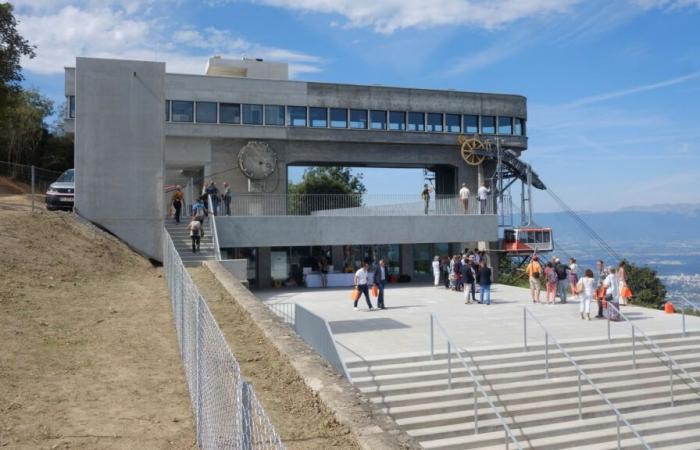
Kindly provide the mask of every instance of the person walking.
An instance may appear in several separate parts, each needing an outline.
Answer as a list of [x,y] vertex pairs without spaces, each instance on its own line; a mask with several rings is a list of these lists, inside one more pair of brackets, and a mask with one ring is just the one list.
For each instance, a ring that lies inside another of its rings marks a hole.
[[192,252],[196,253],[200,250],[201,236],[201,223],[193,217],[188,226],[190,236],[192,245]]
[[445,289],[449,289],[450,262],[449,257],[443,257],[442,264],[443,282]]
[[488,196],[491,191],[486,185],[485,180],[477,191],[477,195],[479,200],[480,208],[480,214],[486,214],[487,212]]
[[440,282],[441,267],[440,266],[440,260],[439,256],[435,256],[433,261],[432,264],[432,268],[434,279],[434,285],[436,288],[439,286]]
[[492,273],[491,268],[486,265],[486,261],[482,261],[480,264],[478,274],[477,272],[477,277],[480,287],[480,299],[479,303],[489,305],[491,304],[491,293]]
[[584,311],[588,320],[591,320],[590,312],[591,302],[592,302],[596,287],[596,283],[592,269],[585,269],[584,277],[579,280],[575,288],[575,292],[579,294],[580,302],[580,316],[581,320],[584,320]]
[[[368,272],[369,264],[366,260],[362,267],[355,272],[354,278],[354,282],[355,286],[365,297],[367,305],[370,311],[373,309],[372,303],[371,303],[369,295],[368,282]],[[354,301],[354,310],[358,311],[358,306],[359,296],[358,299]]]
[[461,272],[463,285],[463,289],[465,304],[470,304],[474,301],[476,301],[475,294],[475,279],[473,269],[470,261],[468,259],[461,265]]
[[577,287],[579,279],[579,267],[575,258],[571,257],[569,261],[569,269],[568,278],[570,286],[572,296],[577,297]]
[[596,286],[596,292],[595,296],[597,302],[598,310],[596,318],[604,318],[603,309],[603,301],[605,298],[605,288],[603,285],[603,283],[606,278],[608,274],[607,270],[605,268],[603,260],[598,260],[596,263],[595,282]]
[[326,259],[324,255],[319,259],[318,264],[318,269],[321,275],[321,279],[322,287],[324,288],[328,287],[328,264]]
[[206,188],[206,195],[211,197],[213,211],[211,211],[214,216],[218,215],[219,197],[219,191],[214,181],[211,179],[209,184]]
[[174,217],[176,224],[180,224],[181,211],[183,204],[184,196],[181,190],[181,186],[177,185],[171,199],[171,204],[173,208],[174,212]]
[[557,287],[558,295],[560,298],[562,304],[567,303],[567,289],[569,288],[568,273],[568,267],[561,263],[561,261],[556,257],[556,262],[554,266],[555,271],[557,275],[558,280]]
[[623,260],[619,265],[617,272],[617,276],[619,280],[620,284],[620,305],[625,306],[628,304],[629,296],[631,292],[627,284],[627,278],[626,261]]
[[380,309],[386,309],[384,303],[384,291],[386,284],[388,276],[387,270],[384,259],[380,259],[379,263],[374,272],[374,283],[378,288],[377,307]]
[[608,319],[615,321],[619,320],[620,290],[620,281],[617,273],[617,269],[613,266],[608,266],[607,270],[608,274],[603,282],[603,287],[605,287],[605,299],[608,304],[612,304],[615,308],[608,307]]
[[225,181],[223,185],[223,190],[221,195],[221,199],[223,203],[222,212],[223,215],[230,216],[231,214],[231,198],[232,200],[230,185]]
[[551,304],[555,304],[556,291],[558,283],[558,278],[553,265],[551,261],[546,264],[546,266],[544,270],[544,274],[546,282],[546,303]]
[[532,299],[533,303],[540,303],[542,270],[542,266],[539,262],[539,258],[537,255],[533,255],[531,260],[526,269],[526,273],[528,277],[531,294]]
[[421,198],[423,199],[424,203],[424,215],[428,215],[429,211],[430,197],[431,192],[433,192],[433,188],[427,184],[424,184],[424,187],[421,193]]
[[466,183],[462,183],[462,186],[459,192],[459,197],[463,208],[464,214],[468,214],[469,198],[470,194],[470,190],[467,188]]
[[207,213],[206,207],[204,205],[203,199],[201,196],[195,203],[192,207],[192,215],[193,219],[198,221],[200,224],[200,236],[204,238],[204,220]]

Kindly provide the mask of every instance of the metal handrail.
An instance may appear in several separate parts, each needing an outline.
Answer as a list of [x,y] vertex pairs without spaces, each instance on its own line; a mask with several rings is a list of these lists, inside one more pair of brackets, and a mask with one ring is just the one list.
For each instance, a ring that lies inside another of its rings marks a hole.
[[[692,381],[694,385],[698,386],[698,381],[691,375],[665,351],[645,333],[641,329],[635,325],[611,302],[607,302],[607,307],[612,308],[626,321],[630,324],[632,332],[632,348],[633,368],[636,368],[636,341],[635,332],[639,333],[653,349],[663,354],[666,358],[666,362],[669,366],[670,380],[670,388],[671,406],[675,406],[673,386],[673,375],[676,375],[682,382],[686,381],[675,371],[677,370],[681,372]],[[610,325],[610,314],[608,314],[607,322],[608,334],[608,342],[611,342]],[[661,357],[656,352],[651,352],[658,358],[663,361]],[[695,391],[699,396],[700,392]]]
[[435,313],[431,313],[430,318],[430,341],[431,357],[434,357],[434,333],[435,323],[443,335],[447,342],[448,374],[448,388],[452,389],[452,349],[453,347],[459,359],[471,378],[474,384],[474,391],[473,395],[474,401],[474,432],[478,435],[478,402],[477,391],[480,392],[495,414],[500,423],[503,427],[505,432],[505,442],[506,450],[509,449],[510,440],[514,443],[517,449],[524,450],[499,412],[489,396],[463,357],[459,348],[453,344],[448,334],[440,322]]
[[583,377],[616,414],[617,430],[617,448],[621,449],[620,420],[624,423],[648,450],[652,450],[652,448],[631,423],[629,423],[612,401],[608,398],[569,354],[558,342],[552,334],[541,322],[527,307],[523,307],[524,350],[528,352],[527,339],[527,316],[530,315],[538,325],[542,328],[545,333],[545,377],[549,378],[548,350],[549,346],[549,339],[553,342],[561,352],[571,363],[578,372],[578,408],[579,420],[583,419],[582,410],[582,400],[581,377]]
[[210,213],[209,214],[212,226],[213,244],[214,244],[215,256],[217,261],[222,261],[221,255],[218,238],[218,234],[216,225],[215,214],[215,209],[214,211],[211,195],[207,195],[208,201],[208,206]]
[[681,309],[682,317],[682,333],[684,337],[687,335],[686,331],[685,304],[686,305],[698,312],[700,312],[700,306],[693,302],[687,299],[684,295],[676,294],[675,296],[671,296],[671,298],[678,298],[683,301],[685,305],[684,305]]

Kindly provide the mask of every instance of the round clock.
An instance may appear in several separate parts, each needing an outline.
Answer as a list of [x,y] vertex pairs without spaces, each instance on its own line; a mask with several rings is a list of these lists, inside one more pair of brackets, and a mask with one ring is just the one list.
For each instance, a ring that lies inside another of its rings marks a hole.
[[241,149],[238,155],[240,170],[249,178],[255,180],[261,180],[270,176],[275,170],[277,161],[277,157],[273,150],[266,143],[258,141],[250,141]]

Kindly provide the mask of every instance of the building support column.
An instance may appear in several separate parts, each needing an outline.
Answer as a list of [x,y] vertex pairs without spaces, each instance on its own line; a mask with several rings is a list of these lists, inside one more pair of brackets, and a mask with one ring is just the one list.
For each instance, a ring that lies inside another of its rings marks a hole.
[[400,274],[409,276],[413,277],[414,270],[413,249],[413,244],[400,244]]
[[343,251],[343,246],[331,246],[331,264],[333,265],[334,271],[338,272],[342,272],[344,269],[344,265],[345,261]]
[[271,269],[271,251],[270,247],[259,247],[257,253],[257,266],[258,274],[257,272],[258,286],[260,288],[268,288],[272,286]]

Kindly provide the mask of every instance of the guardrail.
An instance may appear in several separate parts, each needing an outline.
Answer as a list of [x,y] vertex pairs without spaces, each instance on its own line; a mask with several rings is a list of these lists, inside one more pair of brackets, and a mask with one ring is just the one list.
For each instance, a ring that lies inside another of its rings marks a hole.
[[621,450],[620,420],[624,423],[640,441],[646,449],[652,450],[652,448],[641,435],[632,424],[630,424],[615,405],[600,389],[590,378],[562,346],[558,342],[552,334],[527,307],[523,307],[524,351],[528,352],[527,337],[527,321],[528,315],[541,327],[545,334],[545,378],[549,379],[549,339],[553,342],[560,351],[569,361],[577,371],[578,379],[578,410],[579,420],[583,419],[582,404],[582,393],[581,378],[583,377],[613,411],[616,415],[617,435],[617,448]]
[[169,234],[163,230],[163,265],[171,302],[183,366],[188,387],[196,426],[197,447],[204,449],[271,449],[281,450],[285,448],[250,385],[242,379],[239,365],[206,302],[201,295],[179,256]]
[[433,215],[464,215],[495,214],[495,202],[493,196],[481,202],[474,196],[470,197],[465,205],[457,195],[434,195],[426,202],[420,195],[406,194],[234,194],[231,203],[231,216],[307,216],[311,215],[324,216],[410,216]]
[[682,333],[685,338],[687,336],[686,327],[686,306],[690,307],[690,309],[694,310],[700,314],[700,306],[697,304],[689,300],[685,296],[677,294],[670,297],[673,299],[679,299],[684,303],[681,308],[682,320]]
[[[652,352],[658,359],[668,365],[669,369],[669,380],[671,406],[675,406],[674,395],[673,376],[676,375],[681,382],[687,382],[675,371],[679,371],[692,381],[693,387],[697,387],[699,382],[691,375],[665,351],[645,333],[641,329],[635,325],[611,302],[607,302],[607,307],[615,310],[619,315],[623,319],[630,324],[631,328],[632,344],[632,356],[633,368],[636,368],[636,335],[638,332],[652,349]],[[608,342],[611,342],[610,319],[610,314],[608,314],[607,324]],[[656,352],[662,353],[666,360],[665,362]],[[694,389],[699,396],[700,392]]]
[[448,376],[448,389],[452,389],[452,352],[454,348],[456,355],[468,373],[473,383],[474,387],[473,397],[474,401],[474,433],[479,434],[478,415],[478,397],[477,392],[481,394],[488,404],[504,429],[505,435],[505,449],[509,449],[510,442],[513,442],[518,450],[522,450],[522,447],[501,415],[488,394],[481,384],[472,370],[463,358],[459,347],[455,346],[446,331],[435,314],[431,312],[430,319],[430,345],[431,357],[434,357],[435,352],[434,343],[434,330],[436,326],[446,340],[447,344]]
[[207,195],[209,213],[210,211],[209,217],[211,225],[211,231],[213,239],[213,243],[215,252],[215,256],[217,261],[221,261],[221,255],[216,224],[215,213],[216,211],[213,204],[212,200],[211,195]]
[[265,305],[274,313],[279,317],[286,323],[294,327],[295,321],[295,303],[266,303]]

